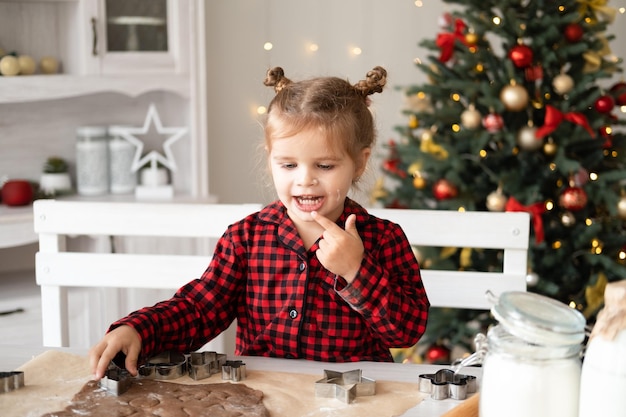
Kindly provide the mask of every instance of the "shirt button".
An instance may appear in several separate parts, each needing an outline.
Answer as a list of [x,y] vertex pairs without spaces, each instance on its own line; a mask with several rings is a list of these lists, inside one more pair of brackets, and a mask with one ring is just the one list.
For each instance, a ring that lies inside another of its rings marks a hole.
[[290,309],[289,312],[289,317],[293,319],[295,319],[298,315],[298,313],[296,309]]
[[305,264],[304,262],[300,264],[299,269],[300,271],[304,271],[306,268],[306,262]]

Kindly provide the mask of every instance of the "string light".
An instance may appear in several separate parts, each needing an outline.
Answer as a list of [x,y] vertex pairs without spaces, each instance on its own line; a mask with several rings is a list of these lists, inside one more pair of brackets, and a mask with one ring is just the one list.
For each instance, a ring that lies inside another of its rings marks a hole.
[[312,52],[317,52],[319,49],[319,45],[315,43],[310,43],[308,47],[308,50]]
[[351,50],[352,55],[356,56],[361,55],[362,51],[360,47],[352,47]]
[[420,0],[416,0],[414,3],[415,6],[417,7],[421,7],[423,6],[423,2]]
[[266,114],[267,110],[267,108],[265,106],[261,105],[257,107],[256,111],[258,115],[261,115]]
[[265,42],[263,48],[267,51],[269,51],[273,49],[273,44],[270,42]]

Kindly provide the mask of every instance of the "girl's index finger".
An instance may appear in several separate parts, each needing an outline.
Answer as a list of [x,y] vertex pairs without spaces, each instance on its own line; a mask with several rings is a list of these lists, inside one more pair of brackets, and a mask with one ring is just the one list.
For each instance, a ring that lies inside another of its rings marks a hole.
[[335,227],[339,227],[333,222],[324,216],[315,211],[314,210],[311,214],[312,218],[326,230],[331,229]]

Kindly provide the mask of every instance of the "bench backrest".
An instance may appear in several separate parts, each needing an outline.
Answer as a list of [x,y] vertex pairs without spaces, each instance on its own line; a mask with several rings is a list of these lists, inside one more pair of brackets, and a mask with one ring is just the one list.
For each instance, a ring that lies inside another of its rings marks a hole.
[[[160,289],[176,289],[200,275],[209,263],[215,239],[220,237],[228,226],[260,208],[260,205],[157,202],[100,202],[57,200],[39,200],[34,203],[34,227],[39,236],[39,251],[36,256],[36,278],[42,292],[43,342],[45,346],[69,346],[69,335],[67,289],[73,287]],[[524,291],[526,286],[529,215],[525,213],[460,212],[450,211],[382,209],[370,209],[371,213],[379,217],[387,218],[401,225],[411,243],[418,246],[500,249],[504,251],[503,271],[499,272],[440,271],[423,269],[422,275],[432,306],[486,309],[490,308],[484,293],[489,289],[495,294],[513,290]],[[72,235],[207,238],[207,244],[201,255],[73,252],[66,251],[65,238]]]
[[503,251],[503,264],[502,271],[451,271],[422,269],[422,278],[432,306],[488,310],[492,307],[485,295],[489,289],[495,296],[507,291],[526,291],[527,261],[529,241],[530,214],[520,212],[467,212],[435,210],[369,209],[370,213],[390,220],[401,225],[410,243],[417,247],[465,248],[478,249],[497,249]]
[[[41,288],[42,308],[43,344],[47,346],[69,346],[68,296],[67,288],[74,287],[153,289],[176,289],[202,274],[210,262],[215,240],[221,236],[229,225],[260,209],[260,204],[228,204],[137,202],[99,202],[55,200],[37,200],[34,204],[34,227],[39,236],[39,250],[36,256],[36,279]],[[202,255],[74,252],[66,252],[66,237],[75,235],[141,237],[204,238],[205,249],[198,251]]]

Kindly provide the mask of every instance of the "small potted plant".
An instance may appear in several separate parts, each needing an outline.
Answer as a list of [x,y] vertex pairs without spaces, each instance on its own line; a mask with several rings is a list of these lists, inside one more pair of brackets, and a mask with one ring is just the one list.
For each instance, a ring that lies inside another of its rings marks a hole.
[[54,156],[47,159],[43,167],[43,172],[40,179],[40,190],[46,195],[52,195],[52,196],[71,192],[72,188],[67,162],[61,157]]

